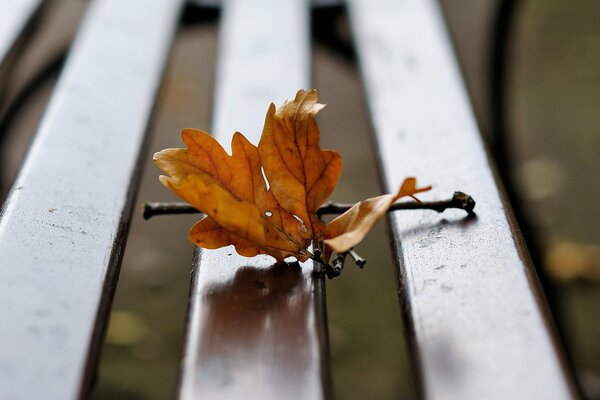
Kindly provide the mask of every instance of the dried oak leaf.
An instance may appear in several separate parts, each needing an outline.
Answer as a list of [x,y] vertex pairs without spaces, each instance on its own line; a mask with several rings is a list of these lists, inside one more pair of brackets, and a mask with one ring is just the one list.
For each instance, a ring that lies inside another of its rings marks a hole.
[[407,196],[412,197],[416,194],[430,190],[430,186],[419,188],[416,187],[416,179],[411,177],[405,179],[399,190],[396,194],[388,194],[364,200],[354,205],[350,209],[333,220],[327,226],[327,233],[328,237],[324,242],[327,247],[325,257],[327,261],[332,250],[341,253],[349,250],[361,241],[376,223],[380,220],[390,207],[394,203],[399,199]]
[[325,236],[325,226],[316,215],[316,211],[328,198],[334,190],[342,170],[342,157],[334,150],[321,150],[319,145],[320,135],[315,116],[325,105],[319,103],[317,90],[307,91],[300,90],[293,101],[286,101],[276,112],[274,104],[271,104],[267,113],[265,124],[258,148],[261,162],[271,189],[275,197],[283,208],[297,216],[306,224],[309,234],[317,241],[321,241]]
[[306,91],[300,90],[293,101],[287,101],[277,110],[272,103],[268,110],[261,139],[258,148],[237,131],[232,138],[232,155],[228,154],[208,133],[194,129],[185,129],[181,135],[188,149],[166,149],[154,155],[155,164],[170,176],[160,176],[160,181],[190,204],[207,215],[193,226],[189,235],[191,240],[200,247],[213,249],[233,244],[238,253],[245,256],[268,254],[280,261],[291,255],[304,262],[310,255],[309,245],[325,243],[327,258],[331,251],[345,252],[359,242],[395,201],[401,196],[412,196],[429,188],[416,189],[414,178],[406,179],[397,195],[386,195],[362,201],[326,226],[315,213],[332,193],[341,174],[342,166],[341,156],[336,151],[319,149],[320,133],[314,117],[325,105],[319,104],[317,90]]
[[240,255],[252,256],[262,253],[270,254],[280,261],[290,255],[304,261],[308,255],[306,249],[310,243],[310,238],[301,222],[291,214],[280,207],[272,192],[267,190],[261,171],[257,147],[252,144],[240,133],[234,134],[232,141],[232,153],[230,157],[215,139],[205,132],[188,128],[181,134],[188,149],[167,149],[155,154],[154,159],[157,166],[171,176],[161,176],[160,181],[187,202],[208,216],[195,224],[190,232],[190,239],[199,246],[211,249],[233,244]]

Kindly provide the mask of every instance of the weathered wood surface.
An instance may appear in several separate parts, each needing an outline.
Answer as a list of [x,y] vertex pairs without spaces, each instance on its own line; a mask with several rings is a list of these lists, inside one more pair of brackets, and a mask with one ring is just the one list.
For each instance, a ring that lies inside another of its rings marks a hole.
[[[326,324],[324,317],[323,281],[312,277],[312,264],[275,266],[273,258],[266,256],[246,258],[237,255],[232,247],[218,250],[198,251],[195,258],[180,393],[180,399],[212,398],[227,399],[319,399],[327,396],[328,380],[326,361]],[[233,133],[237,130],[246,135],[252,143],[258,144],[269,101],[279,104],[285,99],[293,98],[297,90],[309,86],[309,51],[308,8],[304,1],[261,0],[257,1],[233,0],[224,3],[222,20],[214,118],[212,132],[227,149]]]
[[404,305],[421,397],[429,399],[567,399],[575,396],[570,375],[566,371],[528,255],[493,176],[444,26],[437,3],[432,0],[351,0],[351,17],[380,155],[384,183],[388,190],[395,190],[406,175],[416,175],[423,184],[434,184],[434,191],[422,199],[444,198],[457,189],[473,195],[477,202],[476,217],[466,219],[463,211],[447,211],[441,215],[425,211],[395,213],[389,220],[400,281],[400,292]]
[[6,74],[21,44],[24,37],[27,33],[36,13],[42,4],[42,0],[2,0],[0,3],[0,89],[6,78]]
[[124,246],[136,182],[139,176],[138,165],[148,123],[182,2],[173,0],[98,0],[91,3],[63,72],[32,145],[0,215],[0,399],[70,399],[86,397],[91,381]]

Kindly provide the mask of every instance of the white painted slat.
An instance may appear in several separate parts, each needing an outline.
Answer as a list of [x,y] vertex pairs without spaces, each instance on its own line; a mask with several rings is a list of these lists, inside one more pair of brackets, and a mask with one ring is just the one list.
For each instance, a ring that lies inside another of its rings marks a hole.
[[[180,392],[180,399],[214,398],[225,399],[323,399],[329,389],[326,362],[326,341],[322,278],[313,278],[311,262],[298,267],[273,266],[274,259],[266,256],[247,258],[239,256],[230,248],[199,251],[195,259]],[[269,102],[281,104],[283,100],[293,98],[297,90],[309,86],[309,48],[308,7],[303,0],[231,0],[224,3],[222,20],[214,118],[212,132],[225,148],[229,149],[233,132],[240,131],[253,143],[258,144]]]
[[441,215],[430,212],[395,213],[390,220],[402,294],[407,316],[409,335],[422,397],[429,399],[566,399],[574,397],[571,375],[566,372],[527,252],[499,191],[487,158],[436,1],[430,0],[350,0],[352,23],[381,160],[384,182],[389,190],[395,190],[406,175],[416,175],[423,184],[432,184],[435,191],[421,197],[427,199],[449,197],[455,189],[467,192],[477,200],[476,218],[466,219],[462,211],[447,211]]
[[138,171],[140,152],[143,146],[146,129],[176,26],[182,0],[98,0],[91,3],[63,72],[32,145],[0,216],[0,399],[70,399],[86,397],[92,380],[99,346],[123,251]]

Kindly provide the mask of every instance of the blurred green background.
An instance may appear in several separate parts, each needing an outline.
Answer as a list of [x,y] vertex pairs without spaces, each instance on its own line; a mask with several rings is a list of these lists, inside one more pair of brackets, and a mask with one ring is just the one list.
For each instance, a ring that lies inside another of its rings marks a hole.
[[[543,267],[552,279],[558,310],[556,317],[563,327],[569,350],[588,399],[600,399],[600,214],[597,207],[600,201],[600,6],[598,0],[526,0],[520,5],[509,49],[508,114],[511,172],[540,243]],[[193,246],[186,239],[195,216],[161,217],[145,222],[136,213],[132,226],[105,345],[95,399],[164,399],[174,396],[185,317]],[[334,389],[338,399],[405,399],[414,398],[385,227],[382,223],[357,250],[369,261],[365,271],[347,267],[343,277],[327,283]],[[181,147],[179,131],[186,126],[210,130],[211,101],[218,41],[217,22],[204,22],[183,26],[178,33],[152,127],[152,141],[137,202],[177,200],[157,182],[158,170],[151,164],[151,154],[166,147]],[[313,45],[313,83],[327,107],[319,116],[324,146],[337,149],[344,156],[344,176],[332,199],[349,203],[380,192],[361,84],[354,60],[317,41]],[[496,0],[446,0],[441,2],[484,137],[490,130],[486,74],[490,43],[489,37]],[[38,67],[66,45],[75,31],[87,3],[79,0],[56,0],[47,8],[32,44],[18,64],[5,97],[9,99]],[[29,103],[26,112],[19,116],[2,148],[3,182],[10,182],[32,136],[53,84],[49,82]],[[351,41],[348,25],[343,13],[329,20],[345,44]]]

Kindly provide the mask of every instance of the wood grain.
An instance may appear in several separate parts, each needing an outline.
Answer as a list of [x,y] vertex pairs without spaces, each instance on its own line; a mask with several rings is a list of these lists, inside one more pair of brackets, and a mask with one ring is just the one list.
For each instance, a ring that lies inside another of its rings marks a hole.
[[[180,393],[180,399],[212,398],[227,399],[319,399],[328,396],[327,345],[323,279],[313,277],[311,263],[282,265],[273,265],[274,258],[266,256],[247,258],[238,256],[232,247],[216,250],[198,251],[195,258]],[[225,2],[222,20],[214,118],[212,132],[225,148],[229,148],[232,134],[240,130],[252,143],[258,144],[269,102],[280,104],[286,99],[293,98],[297,90],[309,86],[309,50],[308,7],[304,1],[262,0],[258,1],[234,0]]]
[[[87,397],[93,379],[97,357],[124,247],[136,183],[139,177],[139,158],[144,145],[146,129],[157,92],[182,2],[171,0],[98,0],[91,3],[67,62],[21,170],[2,209],[0,219],[0,377],[0,399],[70,399]],[[144,23],[140,23],[140,12],[144,9]]]
[[460,211],[447,211],[441,215],[425,211],[395,214],[389,218],[393,248],[398,267],[399,289],[404,308],[421,397],[428,399],[566,399],[575,397],[571,376],[567,371],[526,249],[493,174],[451,48],[437,2],[430,0],[351,0],[351,17],[381,162],[382,179],[388,191],[394,191],[405,176],[417,176],[422,184],[434,185],[433,193],[421,196],[425,200],[442,199],[458,189],[470,194],[476,199],[475,217],[467,218]]

